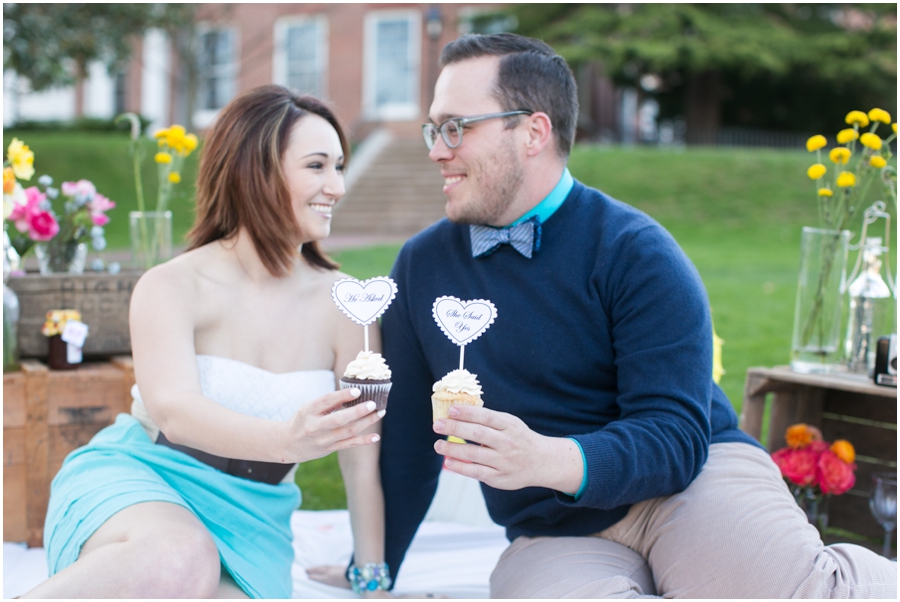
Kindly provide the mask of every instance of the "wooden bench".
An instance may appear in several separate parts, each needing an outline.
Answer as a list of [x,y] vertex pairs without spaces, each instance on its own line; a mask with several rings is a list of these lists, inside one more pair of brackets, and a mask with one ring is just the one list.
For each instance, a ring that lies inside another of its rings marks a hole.
[[20,371],[4,374],[3,391],[4,464],[3,477],[3,541],[25,541],[30,547],[41,546],[50,484],[68,453],[88,442],[94,434],[114,420],[117,414],[130,411],[130,390],[134,382],[132,359],[128,356],[116,356],[107,361],[87,363],[72,371],[51,371],[38,360],[23,360]]
[[[826,441],[846,439],[854,445],[857,455],[856,485],[844,495],[832,497],[829,503],[829,531],[825,542],[851,541],[880,552],[884,533],[869,511],[868,500],[872,473],[879,471],[897,472],[897,388],[878,386],[863,377],[795,373],[787,367],[748,368],[739,428],[766,445],[770,452],[785,446],[784,432],[792,424],[803,422],[820,428]],[[762,440],[763,423],[767,401],[771,398],[766,442]]]

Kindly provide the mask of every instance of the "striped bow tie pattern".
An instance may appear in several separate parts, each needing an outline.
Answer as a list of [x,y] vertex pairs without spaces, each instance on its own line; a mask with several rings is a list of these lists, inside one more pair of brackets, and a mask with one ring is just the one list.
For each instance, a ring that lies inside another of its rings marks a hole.
[[532,218],[515,226],[507,228],[496,228],[480,225],[469,225],[472,256],[477,257],[489,255],[494,252],[503,244],[509,244],[523,256],[530,259],[533,253],[540,249],[541,226],[536,217]]

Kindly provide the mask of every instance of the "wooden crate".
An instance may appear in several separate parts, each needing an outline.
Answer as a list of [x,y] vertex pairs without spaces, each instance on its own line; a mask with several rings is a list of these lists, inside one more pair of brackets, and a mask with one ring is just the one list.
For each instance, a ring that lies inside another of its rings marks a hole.
[[879,552],[884,531],[869,512],[868,503],[872,473],[880,471],[897,472],[897,389],[875,385],[870,381],[860,378],[796,373],[785,367],[748,369],[740,427],[760,441],[766,400],[771,398],[766,446],[771,452],[785,446],[784,431],[792,424],[802,422],[819,427],[826,442],[844,438],[854,445],[857,456],[856,484],[851,490],[840,496],[832,496],[829,502],[829,526],[844,530],[849,534],[825,540],[829,543],[838,539],[858,543]]
[[52,371],[37,360],[23,360],[20,372],[4,374],[3,414],[4,418],[3,541],[24,541],[30,546],[41,546],[51,480],[55,476],[67,454],[90,440],[96,432],[114,421],[116,414],[130,411],[130,389],[134,382],[131,356],[119,356],[103,362],[89,362],[73,371]]
[[53,275],[43,276],[35,274],[9,278],[8,286],[17,293],[21,312],[18,330],[20,355],[25,358],[46,358],[48,347],[47,338],[39,331],[44,323],[47,311],[57,309],[77,309],[90,329],[84,348],[85,356],[103,357],[131,353],[128,317],[131,293],[142,271],[128,271],[114,275],[106,273],[95,273],[79,275]]

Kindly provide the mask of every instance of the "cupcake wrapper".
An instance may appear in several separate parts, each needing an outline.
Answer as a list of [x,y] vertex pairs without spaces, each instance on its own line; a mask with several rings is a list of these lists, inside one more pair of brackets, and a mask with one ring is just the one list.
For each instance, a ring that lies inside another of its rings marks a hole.
[[340,389],[354,388],[358,388],[361,393],[357,399],[343,404],[344,408],[352,407],[359,404],[370,400],[376,402],[376,411],[385,410],[387,405],[389,394],[392,384],[391,382],[376,384],[365,384],[357,382],[353,383],[346,382],[342,379],[340,382]]
[[444,400],[435,399],[435,397],[432,397],[433,417],[433,422],[441,418],[448,418],[448,413],[450,408],[455,405],[459,406],[466,405],[471,405],[475,407],[479,407],[483,406],[483,401],[477,397],[471,397],[472,401],[471,402],[460,399]]

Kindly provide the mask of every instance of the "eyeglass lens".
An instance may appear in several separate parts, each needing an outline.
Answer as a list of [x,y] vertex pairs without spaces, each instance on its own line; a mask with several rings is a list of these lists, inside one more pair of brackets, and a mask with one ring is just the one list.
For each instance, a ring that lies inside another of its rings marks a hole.
[[462,129],[456,120],[450,120],[441,124],[440,128],[430,124],[423,125],[423,136],[429,150],[433,148],[439,134],[439,132],[445,144],[450,148],[456,148],[462,143]]

